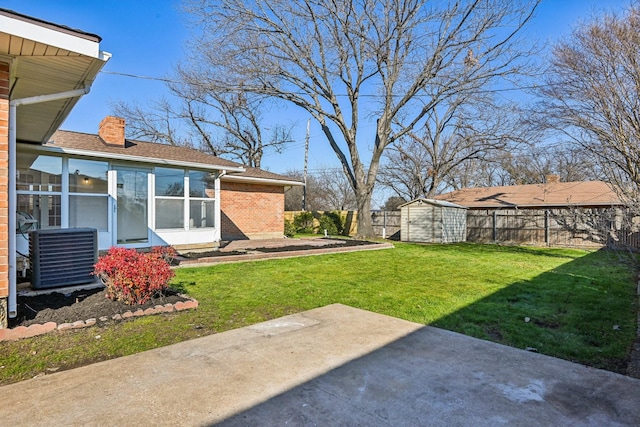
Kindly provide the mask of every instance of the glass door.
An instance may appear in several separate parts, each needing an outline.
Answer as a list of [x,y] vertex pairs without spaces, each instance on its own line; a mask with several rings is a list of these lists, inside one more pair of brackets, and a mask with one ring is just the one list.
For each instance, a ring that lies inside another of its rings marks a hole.
[[115,167],[117,176],[116,203],[116,219],[117,241],[117,245],[141,244],[149,243],[148,211],[148,171],[122,168]]

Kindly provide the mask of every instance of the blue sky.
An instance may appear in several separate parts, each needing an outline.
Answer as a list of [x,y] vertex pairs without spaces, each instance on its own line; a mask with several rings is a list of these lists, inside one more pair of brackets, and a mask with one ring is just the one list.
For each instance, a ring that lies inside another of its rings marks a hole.
[[[145,102],[161,97],[166,92],[163,82],[146,79],[132,78],[110,73],[122,73],[143,76],[162,77],[171,73],[173,66],[183,58],[183,48],[189,34],[178,1],[168,0],[0,0],[0,7],[70,27],[97,34],[102,37],[101,48],[113,55],[93,85],[91,93],[83,97],[61,128],[97,134],[98,124],[103,117],[111,113],[111,103],[119,100]],[[560,38],[569,34],[574,25],[603,10],[620,10],[629,5],[629,0],[543,0],[529,31],[535,37],[550,45]],[[279,173],[294,169],[302,170],[304,159],[304,142],[307,116],[304,112],[288,110],[279,114],[273,111],[269,119],[275,122],[281,120],[295,125],[295,141],[282,155],[274,154],[266,156],[263,160],[263,168]],[[320,130],[312,121],[309,160],[310,171],[340,166]]]

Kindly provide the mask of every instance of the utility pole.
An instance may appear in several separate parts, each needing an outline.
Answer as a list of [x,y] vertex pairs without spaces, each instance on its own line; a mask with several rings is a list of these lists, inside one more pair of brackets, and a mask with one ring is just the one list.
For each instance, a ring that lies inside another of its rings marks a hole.
[[308,119],[306,131],[305,149],[304,170],[303,176],[304,180],[303,194],[302,201],[302,210],[306,212],[307,190],[307,182],[308,160],[309,143],[310,131],[310,119]]

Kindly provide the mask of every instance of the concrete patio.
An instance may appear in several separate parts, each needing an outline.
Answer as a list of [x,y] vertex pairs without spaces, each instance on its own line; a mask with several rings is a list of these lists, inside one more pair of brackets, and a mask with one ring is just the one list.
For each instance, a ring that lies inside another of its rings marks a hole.
[[0,409],[0,424],[5,425],[35,426],[138,425],[241,425],[280,426],[284,425],[443,426],[532,426],[640,426],[640,380],[402,320],[341,305],[335,304],[254,325],[72,370],[44,376],[0,388],[4,402]]

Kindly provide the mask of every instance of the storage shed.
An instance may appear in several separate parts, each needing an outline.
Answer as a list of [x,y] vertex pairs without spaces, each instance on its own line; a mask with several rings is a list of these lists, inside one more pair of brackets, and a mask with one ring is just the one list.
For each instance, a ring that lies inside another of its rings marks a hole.
[[412,242],[439,243],[452,243],[466,241],[466,207],[449,202],[431,199],[419,198],[400,206],[401,214],[401,241]]

